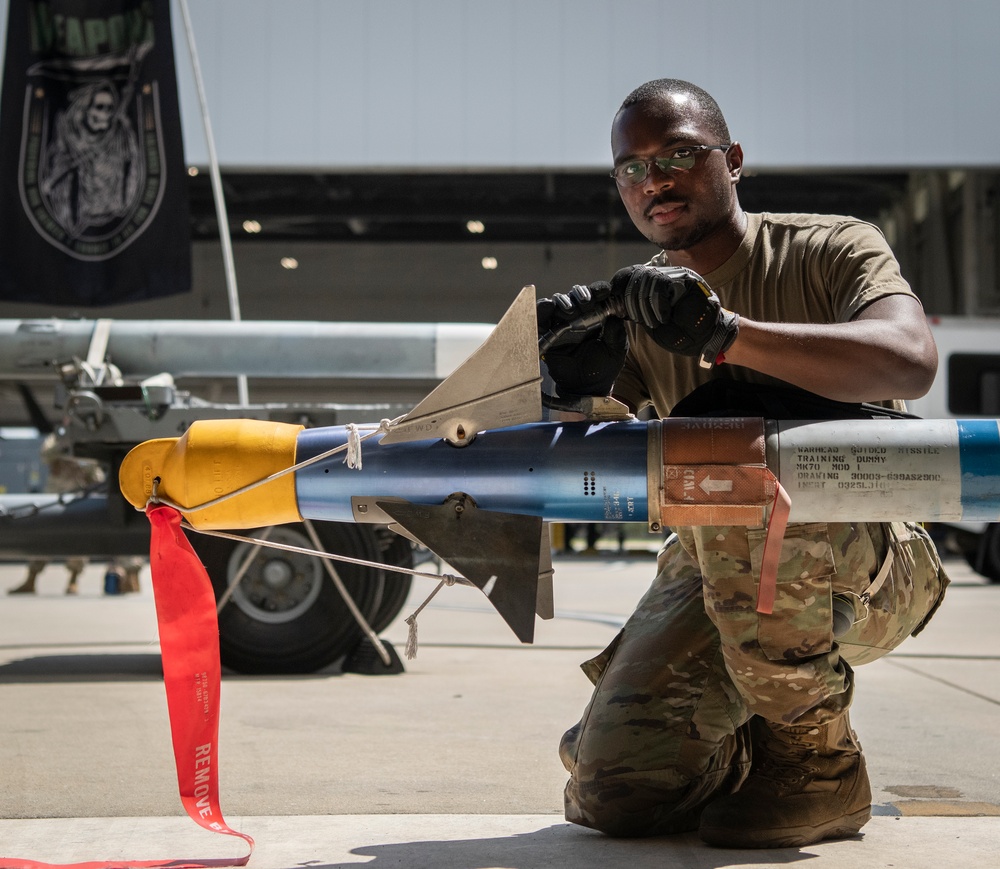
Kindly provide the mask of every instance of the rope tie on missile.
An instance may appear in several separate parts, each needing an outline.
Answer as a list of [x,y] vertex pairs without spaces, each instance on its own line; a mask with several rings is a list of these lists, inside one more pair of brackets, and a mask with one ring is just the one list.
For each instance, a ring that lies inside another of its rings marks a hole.
[[408,626],[408,634],[404,654],[409,661],[416,657],[418,641],[417,618],[420,613],[444,586],[452,586],[457,582],[457,577],[446,574],[425,599],[405,621]]
[[[362,465],[361,438],[358,426],[352,423],[346,426],[348,436],[347,445],[347,452],[344,461],[350,469],[362,469]],[[383,419],[378,431],[382,431],[384,425],[386,434],[391,426],[388,420]]]

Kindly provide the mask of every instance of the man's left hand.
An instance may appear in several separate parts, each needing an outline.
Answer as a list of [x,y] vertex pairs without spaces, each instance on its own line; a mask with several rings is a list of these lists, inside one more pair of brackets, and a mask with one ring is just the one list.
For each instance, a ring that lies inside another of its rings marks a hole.
[[737,337],[739,315],[722,307],[718,297],[698,274],[686,268],[638,265],[619,270],[611,280],[612,294],[622,296],[629,319],[644,326],[655,341],[667,350],[682,355],[698,357],[701,368],[712,368]]
[[[573,395],[608,395],[625,362],[628,346],[628,340],[624,321],[608,313],[604,304],[613,293],[608,282],[598,282],[587,286],[576,286],[568,293],[538,300],[536,308],[538,331],[544,345],[542,357],[561,397]],[[547,336],[560,336],[549,343],[543,339]]]

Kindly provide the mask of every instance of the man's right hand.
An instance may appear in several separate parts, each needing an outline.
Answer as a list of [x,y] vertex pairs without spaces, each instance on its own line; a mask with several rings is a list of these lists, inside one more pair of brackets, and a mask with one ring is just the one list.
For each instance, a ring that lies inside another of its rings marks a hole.
[[[611,286],[605,281],[585,286],[576,286],[567,294],[557,294],[551,298],[540,299],[537,304],[538,333],[545,346],[541,347],[541,356],[562,397],[573,395],[608,395],[625,362],[628,344],[624,322],[616,316],[606,316],[606,304],[612,295]],[[558,333],[558,338],[552,340],[553,333]]]
[[740,318],[737,314],[722,307],[719,298],[701,276],[686,267],[635,265],[618,271],[611,279],[612,292],[623,308],[622,315],[644,327],[656,343],[670,351],[681,355],[697,357],[700,367],[710,369],[719,361],[738,336]]

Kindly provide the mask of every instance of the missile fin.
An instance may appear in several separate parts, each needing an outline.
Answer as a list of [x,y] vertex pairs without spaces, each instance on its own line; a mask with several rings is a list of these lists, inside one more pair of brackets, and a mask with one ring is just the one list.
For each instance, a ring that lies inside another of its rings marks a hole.
[[537,343],[535,286],[525,286],[483,345],[420,402],[381,439],[384,444],[436,438],[443,438],[456,445],[468,444],[477,433],[489,429],[542,421],[541,380]]
[[540,517],[480,510],[467,495],[452,495],[441,505],[420,505],[409,502],[379,501],[377,505],[411,536],[439,556],[480,589],[523,643],[532,643],[536,608],[543,616],[552,609],[551,599],[552,569],[548,537],[544,535],[545,525]]
[[553,579],[554,572],[551,559],[551,535],[548,522],[544,522],[540,542],[538,583],[536,599],[536,615],[545,620],[551,620],[554,616]]

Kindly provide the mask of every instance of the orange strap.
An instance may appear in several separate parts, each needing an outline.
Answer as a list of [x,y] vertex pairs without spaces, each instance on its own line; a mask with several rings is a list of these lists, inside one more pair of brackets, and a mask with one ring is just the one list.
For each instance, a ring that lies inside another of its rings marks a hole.
[[669,418],[662,421],[662,488],[660,492],[660,520],[663,525],[732,525],[755,526],[763,521],[770,503],[756,608],[759,613],[772,614],[776,595],[776,583],[782,545],[790,513],[790,498],[766,462],[765,424],[761,418]]
[[775,479],[776,489],[766,533],[762,558],[756,611],[763,614],[772,614],[776,595],[776,580],[783,540],[790,512],[790,498],[780,482]]
[[19,859],[0,858],[0,869],[180,869],[202,869],[206,867],[246,866],[255,846],[250,836],[231,829],[226,823],[219,806],[218,746],[221,670],[215,597],[208,575],[180,527],[181,514],[173,508],[152,504],[146,511],[151,524],[151,544],[150,561],[168,709],[181,801],[191,819],[208,830],[242,838],[251,848],[245,857],[230,859],[177,859],[142,861],[121,860],[55,864]]

